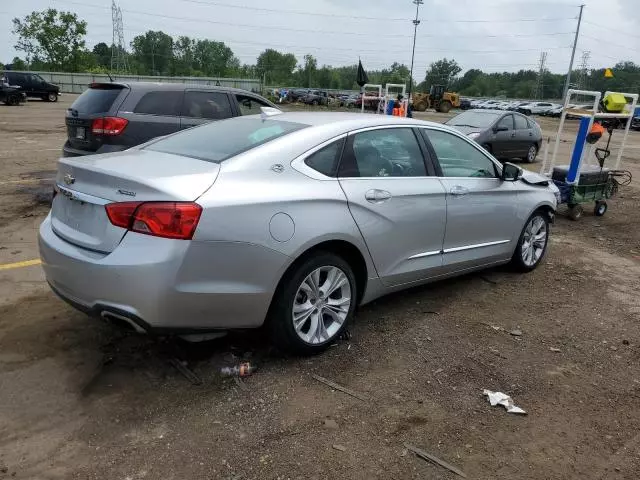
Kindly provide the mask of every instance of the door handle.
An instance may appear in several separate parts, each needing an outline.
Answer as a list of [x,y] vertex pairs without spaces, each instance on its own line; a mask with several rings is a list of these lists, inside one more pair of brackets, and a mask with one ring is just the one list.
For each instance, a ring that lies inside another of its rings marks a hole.
[[469,193],[468,189],[462,186],[458,185],[451,187],[450,193],[455,196],[461,196],[465,195]]
[[513,139],[516,135],[516,134],[515,132],[510,135]]
[[391,193],[387,191],[377,189],[368,190],[365,194],[365,199],[371,203],[380,203],[386,201],[392,197]]
[[529,136],[532,136],[532,132],[529,132]]

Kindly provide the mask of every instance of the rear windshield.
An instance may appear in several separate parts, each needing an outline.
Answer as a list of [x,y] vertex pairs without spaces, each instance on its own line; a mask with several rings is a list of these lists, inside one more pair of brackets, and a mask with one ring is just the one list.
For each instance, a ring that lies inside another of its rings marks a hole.
[[469,111],[458,115],[446,122],[446,125],[455,126],[462,126],[479,128],[491,126],[504,112],[479,112]]
[[232,119],[218,121],[184,131],[160,140],[149,145],[144,149],[196,158],[215,163],[219,163],[229,158],[270,141],[306,127],[307,125],[296,123],[268,119],[264,120],[257,117],[239,117]]
[[115,100],[122,90],[122,86],[118,88],[89,88],[76,99],[71,106],[71,109],[77,110],[80,113],[92,114],[109,112]]

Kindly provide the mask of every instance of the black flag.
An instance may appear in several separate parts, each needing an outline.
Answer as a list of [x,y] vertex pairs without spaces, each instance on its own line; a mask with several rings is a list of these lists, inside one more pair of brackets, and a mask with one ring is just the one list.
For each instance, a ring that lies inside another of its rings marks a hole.
[[369,80],[367,74],[362,65],[361,61],[359,59],[359,62],[357,70],[357,77],[356,81],[359,86],[362,87],[366,84],[367,84]]

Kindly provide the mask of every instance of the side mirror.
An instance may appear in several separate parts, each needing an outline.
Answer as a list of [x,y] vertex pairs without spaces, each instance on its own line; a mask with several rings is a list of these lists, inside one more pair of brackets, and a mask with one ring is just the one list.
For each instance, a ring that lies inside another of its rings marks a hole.
[[508,127],[504,126],[497,126],[493,127],[493,132],[496,133],[504,131],[508,131]]
[[516,181],[523,177],[523,170],[518,166],[512,163],[505,162],[502,169],[501,180],[506,181]]

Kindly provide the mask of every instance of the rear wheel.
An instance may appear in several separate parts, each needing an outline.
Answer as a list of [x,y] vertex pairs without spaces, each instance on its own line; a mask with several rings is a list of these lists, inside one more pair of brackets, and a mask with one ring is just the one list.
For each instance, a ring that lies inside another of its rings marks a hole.
[[549,230],[549,218],[543,211],[538,211],[533,213],[527,222],[521,234],[511,261],[513,266],[520,271],[527,272],[536,268],[543,258],[546,252],[548,242]]
[[319,252],[308,258],[292,269],[283,280],[274,297],[268,320],[274,342],[286,351],[297,354],[309,355],[323,352],[343,332],[352,316],[356,306],[357,288],[354,274],[349,264],[341,257],[328,252]]
[[525,159],[528,163],[534,163],[538,152],[536,144],[532,144],[529,148],[526,156]]

